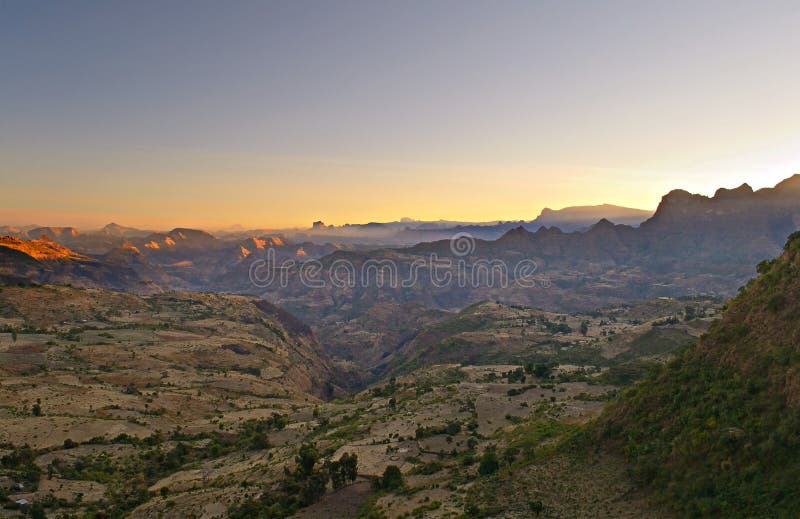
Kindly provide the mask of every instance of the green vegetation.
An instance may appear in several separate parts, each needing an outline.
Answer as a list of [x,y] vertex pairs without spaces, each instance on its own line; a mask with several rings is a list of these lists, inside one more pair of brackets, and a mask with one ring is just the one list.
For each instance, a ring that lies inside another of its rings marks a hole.
[[628,350],[617,357],[617,361],[623,361],[634,360],[640,357],[671,354],[689,345],[693,340],[692,336],[682,329],[666,328],[657,327],[650,330],[632,340]]
[[344,453],[338,461],[325,461],[325,470],[328,472],[334,491],[344,486],[347,481],[355,481],[357,477],[357,454]]
[[234,519],[269,518],[283,518],[292,515],[300,509],[316,502],[325,494],[328,482],[332,480],[334,488],[340,488],[347,481],[355,481],[357,473],[357,456],[348,454],[337,461],[328,461],[319,466],[320,456],[316,446],[312,444],[302,444],[295,459],[296,468],[292,470],[286,469],[283,478],[278,482],[265,484],[259,497],[234,506],[229,511],[229,517]]
[[478,471],[481,476],[488,476],[494,474],[499,470],[500,466],[495,448],[491,447],[485,451],[480,460]]
[[0,458],[0,465],[5,473],[26,484],[26,488],[36,489],[42,472],[40,468],[35,464],[36,452],[28,446],[26,445],[13,449],[10,453],[6,454]]
[[586,336],[587,336],[589,329],[589,322],[585,320],[582,320],[580,326],[580,331],[581,335]]
[[800,417],[786,409],[781,395],[771,391],[765,377],[744,377],[735,370],[700,361],[689,354],[675,360],[646,382],[633,388],[608,416],[613,417],[623,408],[627,410],[626,418],[617,422],[609,420],[603,423],[603,439],[624,438],[621,448],[633,465],[632,474],[636,481],[653,489],[656,495],[671,503],[679,512],[691,515],[757,516],[766,517],[774,509],[798,509],[800,498],[793,489],[800,474],[800,441],[796,433],[800,425]]
[[800,415],[797,404],[796,379],[800,364],[797,340],[800,335],[800,298],[800,232],[790,238],[780,259],[759,264],[760,277],[751,281],[729,305],[722,321],[715,324],[707,336],[643,382],[634,386],[606,411],[592,434],[609,449],[621,451],[631,463],[633,478],[681,515],[716,517],[788,517],[800,509],[800,495],[796,489],[800,473]]
[[608,384],[625,387],[628,386],[652,373],[654,369],[657,369],[658,364],[653,362],[632,361],[627,363],[612,366],[599,376],[599,380]]
[[[137,446],[136,454],[119,458],[106,454],[81,456],[67,463],[61,458],[55,458],[47,467],[48,478],[56,475],[62,479],[100,482],[107,486],[105,500],[87,505],[87,514],[100,514],[105,517],[122,517],[139,505],[149,500],[154,495],[147,489],[160,479],[198,461],[221,456],[235,451],[270,448],[267,438],[268,431],[282,429],[286,424],[286,417],[274,412],[270,417],[260,420],[249,420],[243,423],[235,434],[215,432],[189,436],[178,432],[171,435],[169,439],[177,443],[171,448],[167,448],[166,438],[159,432],[140,440],[124,434],[110,441],[100,438],[92,439],[91,444],[124,444]],[[0,459],[0,465],[3,473],[25,484],[26,490],[35,490],[43,471],[34,462],[37,456],[47,451],[36,451],[27,446],[15,448]],[[348,459],[344,469],[337,465],[337,470],[347,478],[353,479],[355,459]],[[63,449],[74,449],[79,444],[70,439],[63,441]],[[66,503],[45,501],[39,504],[46,507],[61,505]],[[202,440],[208,443],[201,447],[197,442]]]
[[395,491],[405,487],[405,482],[403,476],[399,468],[395,465],[387,465],[382,476],[378,481],[378,488],[388,491]]

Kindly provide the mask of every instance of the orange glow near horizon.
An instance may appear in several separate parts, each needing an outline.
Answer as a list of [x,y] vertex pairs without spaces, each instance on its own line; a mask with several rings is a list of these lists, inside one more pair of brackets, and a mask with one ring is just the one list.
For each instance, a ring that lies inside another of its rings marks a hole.
[[105,186],[103,194],[82,183],[77,174],[69,192],[60,191],[57,196],[9,188],[0,209],[0,225],[28,225],[73,226],[83,229],[98,228],[108,223],[158,230],[179,227],[218,229],[239,225],[245,228],[264,229],[308,228],[313,221],[321,220],[330,225],[376,221],[395,221],[405,217],[421,220],[450,220],[471,222],[533,220],[545,206],[556,209],[568,206],[611,204],[653,211],[663,195],[673,189],[683,189],[711,196],[718,187],[732,188],[746,181],[755,189],[772,186],[793,173],[789,168],[749,177],[739,174],[702,175],[690,169],[684,174],[640,175],[633,172],[571,168],[475,167],[382,166],[389,175],[403,175],[404,182],[390,184],[377,175],[370,177],[368,171],[374,165],[367,165],[359,170],[351,166],[345,173],[336,165],[334,174],[300,184],[287,179],[276,181],[262,178],[255,172],[234,177],[226,175],[227,182],[221,183],[212,175],[196,176],[193,185],[180,186],[165,175],[157,186],[141,185],[133,173]]

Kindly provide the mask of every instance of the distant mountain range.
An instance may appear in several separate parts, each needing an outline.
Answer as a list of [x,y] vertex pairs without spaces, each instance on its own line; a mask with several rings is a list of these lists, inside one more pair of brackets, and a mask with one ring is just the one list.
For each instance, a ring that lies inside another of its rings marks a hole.
[[[712,198],[677,190],[665,195],[654,215],[636,227],[604,219],[585,225],[600,212],[621,220],[644,217],[643,212],[609,205],[547,210],[529,224],[494,224],[494,231],[509,227],[498,239],[483,239],[473,226],[460,226],[438,230],[401,230],[432,236],[443,232],[449,238],[455,230],[472,235],[468,255],[458,256],[449,239],[429,241],[402,248],[380,248],[341,242],[299,241],[283,234],[217,237],[202,230],[178,228],[168,232],[147,232],[111,224],[97,232],[81,233],[71,227],[37,228],[28,231],[5,229],[10,235],[0,243],[0,273],[5,279],[71,283],[80,286],[100,286],[140,292],[180,289],[260,293],[307,318],[356,316],[378,303],[400,304],[410,302],[450,310],[488,299],[562,310],[586,309],[636,299],[692,293],[730,294],[752,274],[752,265],[777,253],[788,235],[800,227],[800,174],[773,187],[754,192],[747,184],[735,189],[720,189]],[[510,286],[435,286],[425,274],[411,287],[369,285],[312,288],[298,281],[297,268],[308,260],[318,259],[323,268],[330,268],[338,260],[346,260],[359,269],[368,261],[393,260],[399,277],[407,276],[414,262],[433,256],[474,264],[479,260],[499,260],[507,264]],[[275,261],[293,260],[286,286],[254,287],[248,274],[255,259],[266,259],[268,251],[273,251]],[[534,287],[515,284],[513,269],[522,259],[535,263]],[[569,232],[544,222],[566,222],[563,227],[583,229]],[[396,224],[367,224],[369,228],[397,228]],[[328,228],[318,224],[316,232],[328,232]],[[68,248],[54,252],[54,244]]]
[[[509,230],[519,225],[534,231],[543,226],[556,226],[567,232],[586,228],[604,218],[620,224],[637,225],[652,215],[653,212],[606,204],[593,206],[576,206],[556,210],[545,208],[536,219],[529,221],[520,221],[473,223],[450,221],[423,221],[406,218],[392,222],[371,222],[363,224],[327,225],[320,221],[316,222],[308,229],[285,229],[281,230],[253,229],[249,230],[236,226],[212,233],[187,229],[175,229],[171,231],[202,232],[225,241],[245,240],[255,236],[278,236],[296,242],[310,242],[316,244],[323,244],[331,242],[351,244],[356,247],[380,246],[408,246],[419,242],[446,238],[458,232],[468,232],[485,239],[496,239]],[[57,227],[31,226],[22,227],[0,226],[0,235],[7,235],[27,239],[35,239],[44,236],[82,252],[101,253],[120,245],[122,239],[143,238],[152,235],[156,240],[160,235],[169,233],[122,226],[115,223],[111,223],[98,230],[80,231],[73,227]]]
[[629,208],[607,204],[591,206],[575,206],[556,210],[545,208],[536,219],[529,221],[502,221],[478,223],[443,221],[421,221],[405,219],[396,222],[357,224],[348,224],[341,226],[327,226],[317,221],[310,231],[297,231],[293,236],[313,241],[323,241],[328,240],[367,243],[377,242],[389,246],[411,245],[419,242],[446,239],[455,234],[465,232],[483,239],[496,239],[509,230],[519,226],[534,232],[543,226],[555,226],[566,232],[585,229],[603,218],[619,224],[638,225],[652,215],[652,211]]
[[[556,227],[541,227],[534,233],[519,225],[496,240],[473,239],[467,255],[458,255],[449,239],[423,243],[408,248],[367,251],[341,251],[320,260],[328,270],[338,261],[348,261],[361,271],[369,261],[392,261],[401,280],[411,275],[412,266],[429,258],[450,259],[453,266],[462,261],[468,268],[480,261],[501,261],[507,267],[509,286],[449,282],[445,286],[432,282],[424,269],[413,287],[381,287],[376,283],[362,284],[343,290],[333,285],[311,290],[298,284],[274,290],[270,296],[299,314],[317,318],[329,315],[352,317],[379,303],[419,302],[430,307],[454,310],[482,300],[494,300],[564,311],[585,310],[605,305],[655,297],[702,293],[729,296],[753,274],[753,265],[778,253],[787,236],[800,227],[800,174],[773,187],[754,192],[747,184],[732,190],[720,189],[712,198],[677,190],[665,195],[655,214],[638,227],[616,224],[604,219],[584,231],[567,233]],[[523,260],[535,263],[533,287],[515,283],[513,268]]]

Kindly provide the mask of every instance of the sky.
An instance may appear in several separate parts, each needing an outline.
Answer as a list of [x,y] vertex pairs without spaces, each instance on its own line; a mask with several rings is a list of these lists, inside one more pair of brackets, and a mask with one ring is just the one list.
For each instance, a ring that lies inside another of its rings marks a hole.
[[331,224],[397,220],[402,217],[475,221],[534,219],[543,207],[611,203],[652,210],[669,190],[679,188],[710,195],[719,187],[770,186],[800,170],[800,3],[793,1],[501,1],[202,1],[159,2],[3,0],[0,4],[0,224],[99,226],[109,222],[150,227],[304,227],[319,219]]

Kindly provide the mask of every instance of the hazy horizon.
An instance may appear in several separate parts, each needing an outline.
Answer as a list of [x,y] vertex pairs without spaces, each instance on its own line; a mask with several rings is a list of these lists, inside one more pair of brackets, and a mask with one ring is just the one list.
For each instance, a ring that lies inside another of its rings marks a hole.
[[479,2],[294,2],[48,3],[9,1],[0,6],[0,61],[5,68],[0,90],[0,182],[4,192],[0,223],[99,227],[111,221],[138,227],[267,228],[307,227],[317,219],[336,225],[400,219],[481,221],[533,219],[543,207],[608,204],[654,210],[662,195],[675,188],[710,195],[719,187],[768,187],[800,170],[800,100],[794,91],[799,79],[800,6],[792,2],[679,2],[662,5],[617,1],[608,3],[510,2],[490,6]]
[[[272,230],[277,231],[310,229],[315,221],[321,221],[327,226],[341,227],[347,225],[400,222],[406,220],[410,222],[454,222],[460,224],[490,224],[501,222],[534,221],[546,209],[557,211],[579,207],[597,207],[608,205],[634,210],[654,213],[658,207],[647,208],[624,206],[602,202],[577,205],[573,204],[560,207],[544,206],[529,217],[511,219],[497,218],[486,220],[471,220],[452,218],[438,218],[424,219],[406,215],[400,217],[384,219],[367,219],[358,221],[334,222],[323,220],[315,220],[300,224],[283,226],[257,225],[248,226],[235,222],[222,225],[196,225],[186,222],[172,223],[167,221],[157,224],[130,222],[117,219],[112,215],[105,220],[95,218],[88,223],[80,224],[81,218],[71,219],[67,216],[62,216],[55,221],[35,221],[21,220],[15,221],[17,211],[0,208],[0,224],[19,228],[34,227],[75,227],[82,231],[98,230],[111,224],[143,230],[164,231],[176,228],[194,228],[208,231],[249,230]],[[743,182],[739,184],[719,186],[709,192],[691,193],[711,197],[719,189],[733,189],[747,183],[754,191],[766,188],[771,188],[794,174],[770,183]],[[677,187],[671,190],[686,190],[683,188]]]

